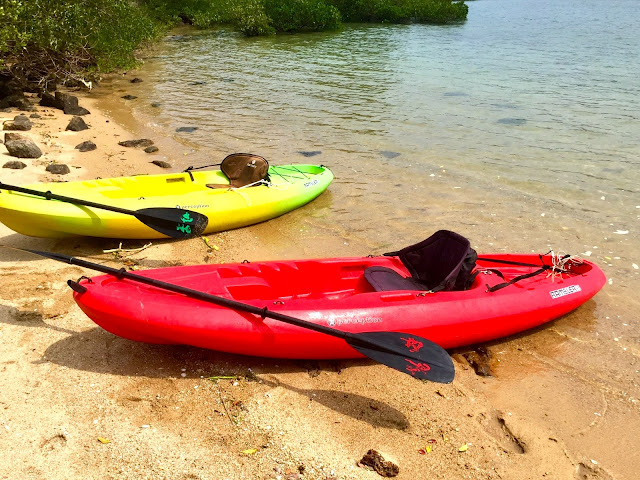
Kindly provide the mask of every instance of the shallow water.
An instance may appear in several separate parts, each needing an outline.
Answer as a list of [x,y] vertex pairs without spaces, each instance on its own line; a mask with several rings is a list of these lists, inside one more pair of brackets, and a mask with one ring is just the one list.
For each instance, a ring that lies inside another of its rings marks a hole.
[[[636,412],[629,430],[638,432],[638,385],[640,281],[639,198],[640,162],[640,14],[635,0],[563,2],[551,0],[470,1],[468,22],[452,26],[350,26],[341,32],[247,39],[230,32],[175,32],[135,74],[145,82],[131,85],[128,76],[116,82],[116,88],[139,97],[126,105],[153,130],[174,136],[180,143],[170,154],[176,167],[219,162],[228,152],[247,151],[263,155],[273,163],[323,163],[337,175],[329,191],[307,207],[252,229],[277,254],[315,256],[378,253],[413,243],[444,227],[466,235],[479,251],[563,251],[595,259],[609,277],[609,284],[591,303],[535,335],[537,352],[565,365],[580,365],[598,392],[607,392]],[[586,451],[598,444],[597,435],[612,433],[595,429],[578,444]],[[175,132],[179,127],[199,127],[193,132]]]

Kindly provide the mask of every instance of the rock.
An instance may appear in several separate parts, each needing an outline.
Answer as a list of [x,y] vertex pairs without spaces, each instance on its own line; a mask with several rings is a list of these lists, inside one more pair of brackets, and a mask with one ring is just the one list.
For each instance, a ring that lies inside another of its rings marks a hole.
[[82,118],[78,116],[74,116],[70,121],[66,128],[66,130],[77,131],[82,131],[88,129],[89,127],[86,123]]
[[130,83],[139,83],[143,82],[143,80],[137,77],[136,77],[132,79],[131,78]]
[[489,376],[493,376],[492,365],[491,367],[492,359],[491,354],[487,348],[483,346],[479,346],[473,351],[461,354],[474,370],[477,375],[486,377]]
[[305,157],[312,157],[318,155],[322,153],[321,151],[299,151],[297,152]]
[[40,102],[40,106],[56,108],[57,109],[63,110],[64,106],[63,102],[61,101],[53,95],[47,92],[43,92]]
[[9,154],[10,155],[19,158],[38,158],[42,156],[42,152],[38,146],[30,138],[14,133],[13,134],[7,133],[5,136],[5,146]]
[[140,148],[152,146],[154,142],[152,140],[148,139],[138,139],[136,140],[129,140],[118,142],[120,146],[137,148],[140,147]]
[[15,169],[22,169],[28,166],[24,163],[20,161],[9,161],[4,164],[2,168]]
[[42,118],[40,114],[36,113],[32,113],[30,116],[30,118],[33,118],[38,119]]
[[16,116],[13,120],[11,120],[4,122],[3,127],[4,130],[29,131],[32,127],[32,123],[26,115],[22,114]]
[[8,102],[8,106],[12,106],[24,111],[32,111],[34,108],[30,101],[21,93],[20,94],[16,94],[5,98],[4,101]]
[[8,76],[3,76],[0,79],[0,99],[16,95],[22,94],[22,89],[19,83],[14,79]]
[[170,164],[167,162],[160,160],[155,160],[151,162],[151,163],[156,165],[162,168],[171,168],[171,164]]
[[518,118],[511,118],[507,117],[509,118],[502,118],[497,121],[497,123],[515,126],[520,126],[525,125],[527,121],[526,119]]
[[120,97],[126,100],[131,100],[136,99],[139,97],[132,95],[128,95],[130,94]]
[[158,151],[159,149],[157,146],[153,145],[144,149],[145,152],[148,153],[154,153]]
[[21,134],[9,132],[6,132],[5,135],[4,139],[5,143],[10,141],[17,140],[22,140],[28,138]]
[[86,109],[79,106],[78,102],[78,98],[75,96],[56,91],[55,96],[56,100],[62,103],[62,109],[66,115],[67,114],[78,116],[82,116],[91,113]]
[[77,148],[80,152],[84,152],[91,151],[98,149],[95,143],[91,141],[85,141],[75,147],[76,150]]
[[398,475],[399,471],[399,467],[392,462],[385,460],[380,453],[372,449],[370,449],[362,458],[359,463],[360,466],[368,467],[376,471],[380,475],[384,477],[394,477]]
[[154,108],[159,108],[161,105],[161,103],[153,102],[155,103],[151,103],[151,106]]
[[68,166],[64,164],[51,164],[46,167],[46,171],[47,171],[54,174],[65,175],[71,172]]
[[190,133],[198,129],[198,127],[178,127],[176,130],[176,132],[185,132]]
[[397,157],[401,155],[401,154],[397,152],[382,150],[384,151],[380,151],[381,155],[388,159],[392,159]]

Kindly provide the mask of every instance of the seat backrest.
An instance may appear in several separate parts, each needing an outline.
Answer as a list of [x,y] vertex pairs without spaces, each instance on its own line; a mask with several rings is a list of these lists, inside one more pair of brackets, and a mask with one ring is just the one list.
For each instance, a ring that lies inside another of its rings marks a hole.
[[269,165],[266,159],[258,155],[243,153],[235,153],[227,156],[222,162],[220,166],[221,170],[228,178],[231,186],[237,188],[256,183],[267,178]]
[[440,230],[425,240],[389,255],[397,255],[411,274],[412,278],[424,284],[426,288],[433,291],[446,290],[463,290],[469,288],[468,282],[477,258],[476,252],[471,248],[468,240],[457,233],[445,230]]

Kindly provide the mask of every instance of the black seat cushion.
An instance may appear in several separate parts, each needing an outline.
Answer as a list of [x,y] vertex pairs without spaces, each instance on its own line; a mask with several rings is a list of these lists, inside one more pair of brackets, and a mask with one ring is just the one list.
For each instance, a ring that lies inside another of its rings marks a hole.
[[400,274],[391,268],[379,266],[372,266],[365,269],[364,274],[365,278],[376,291],[412,290],[415,291],[428,290],[424,285],[410,277],[404,277]]

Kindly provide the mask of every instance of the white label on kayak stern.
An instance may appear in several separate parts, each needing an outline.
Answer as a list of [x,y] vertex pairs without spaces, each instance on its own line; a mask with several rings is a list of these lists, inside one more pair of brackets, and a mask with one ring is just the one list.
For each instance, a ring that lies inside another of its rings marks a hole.
[[580,292],[581,290],[580,286],[578,285],[572,285],[567,287],[556,290],[550,292],[552,299],[556,299],[564,296]]
[[309,182],[304,183],[304,187],[307,188],[311,187],[312,186],[316,185],[320,182],[319,181],[318,179],[315,179]]

